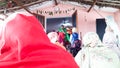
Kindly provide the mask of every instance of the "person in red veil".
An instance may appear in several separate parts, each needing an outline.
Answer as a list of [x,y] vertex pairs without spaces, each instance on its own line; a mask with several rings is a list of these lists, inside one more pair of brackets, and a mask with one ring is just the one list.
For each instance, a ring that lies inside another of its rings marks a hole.
[[1,31],[0,44],[1,48],[0,63],[0,68],[78,68],[78,67],[73,58],[72,55],[65,50],[60,47],[55,45],[51,43],[46,34],[42,26],[34,16],[29,14],[30,15],[27,15],[19,13],[15,13],[10,16],[3,22],[4,24]]

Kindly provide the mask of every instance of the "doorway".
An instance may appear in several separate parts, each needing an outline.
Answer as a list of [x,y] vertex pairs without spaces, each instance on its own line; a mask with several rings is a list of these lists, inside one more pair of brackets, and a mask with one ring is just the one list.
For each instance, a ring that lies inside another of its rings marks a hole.
[[98,35],[99,36],[101,41],[102,41],[104,33],[105,33],[106,23],[104,18],[100,19],[96,19],[96,31]]

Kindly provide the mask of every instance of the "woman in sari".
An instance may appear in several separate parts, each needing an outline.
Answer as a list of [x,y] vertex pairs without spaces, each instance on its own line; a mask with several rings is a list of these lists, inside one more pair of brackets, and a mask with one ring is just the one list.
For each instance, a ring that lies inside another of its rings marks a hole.
[[83,38],[83,42],[84,48],[83,46],[82,51],[81,49],[75,57],[75,60],[80,67],[81,68],[120,68],[120,61],[116,53],[110,49],[106,48],[108,47],[103,46],[103,45],[100,40],[97,34],[93,32],[90,32],[86,34],[85,35]]
[[[69,40],[70,38],[67,32],[67,30],[65,26],[64,25],[60,25],[62,26],[58,29],[59,37],[60,35],[63,40],[63,45],[67,48],[69,44]],[[64,34],[64,39],[62,35]]]
[[78,67],[71,55],[68,52],[61,48],[51,43],[46,34],[42,26],[34,16],[29,14],[25,15],[26,14],[17,13],[17,14],[15,13],[10,16],[4,21],[4,24],[2,28],[3,28],[1,32],[0,44],[1,48],[0,63],[0,68],[78,68]]
[[111,26],[107,26],[105,30],[105,33],[103,37],[103,44],[114,51],[119,57],[120,59],[120,50],[119,46],[117,42],[117,39],[113,31],[110,27]]

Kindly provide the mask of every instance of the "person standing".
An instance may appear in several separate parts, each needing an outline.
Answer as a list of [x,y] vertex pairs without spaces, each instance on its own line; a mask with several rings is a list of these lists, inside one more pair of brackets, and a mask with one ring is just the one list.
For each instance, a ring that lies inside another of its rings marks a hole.
[[114,51],[119,57],[120,59],[120,49],[118,45],[118,40],[114,33],[114,32],[111,27],[110,29],[110,26],[107,26],[105,30],[105,31],[102,42],[103,42],[103,44]]
[[69,40],[70,38],[64,25],[60,25],[62,26],[57,30],[60,32],[64,33],[64,40],[63,44],[67,49],[67,47],[69,44]]
[[77,32],[77,30],[74,26],[74,28],[72,28],[72,34],[70,36],[70,43],[71,43],[70,47],[70,51],[74,57],[75,57],[78,52],[81,48],[81,41],[79,40],[79,36]]

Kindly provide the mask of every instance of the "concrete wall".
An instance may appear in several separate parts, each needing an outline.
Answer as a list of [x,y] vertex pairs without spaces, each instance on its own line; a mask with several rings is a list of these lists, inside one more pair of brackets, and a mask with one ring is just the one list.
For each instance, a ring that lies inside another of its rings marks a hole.
[[86,8],[85,10],[78,10],[77,21],[77,27],[80,33],[81,31],[83,36],[86,32],[96,32],[96,19],[105,18],[107,16],[114,16],[114,13],[109,12],[105,12],[97,10],[92,9],[90,12],[87,12]]
[[[90,12],[88,12],[86,11],[90,8],[88,7],[84,7],[78,6],[67,4],[60,4],[56,6],[54,5],[52,5],[50,6],[37,9],[38,10],[46,11],[55,12],[55,10],[58,10],[65,11],[69,9],[76,8],[74,9],[76,10],[71,10],[66,13],[64,12],[51,15],[48,14],[50,13],[45,13],[41,14],[43,15],[47,18],[66,17],[73,16],[71,15],[75,12],[73,11],[77,10],[77,14],[76,21],[78,32],[82,32],[82,36],[87,32],[96,32],[96,19],[103,18],[105,18],[107,16],[113,16],[114,17],[116,22],[117,22],[117,23],[120,28],[120,11],[114,11],[113,13],[111,9],[110,12],[107,8],[106,11],[101,10],[100,8],[96,9],[92,8]],[[55,8],[60,8],[58,9]]]

